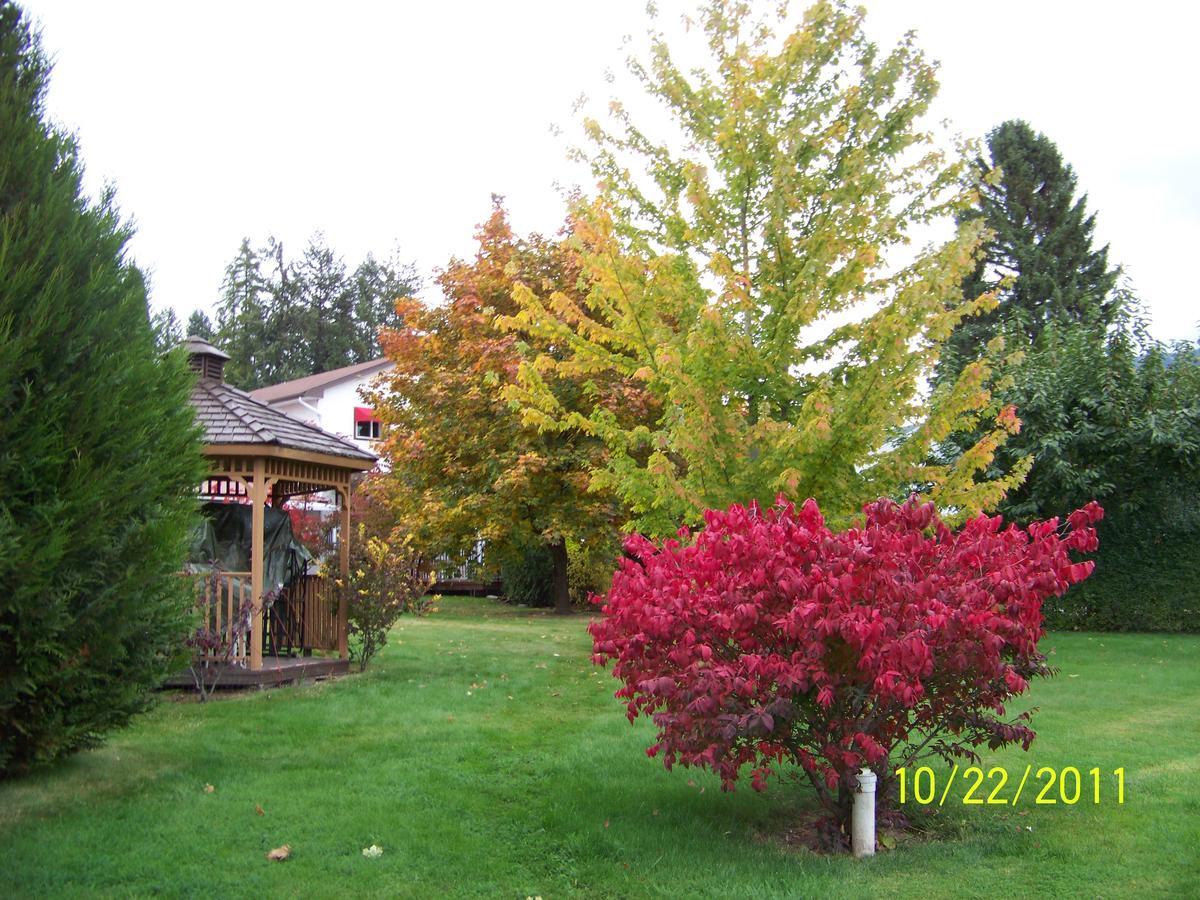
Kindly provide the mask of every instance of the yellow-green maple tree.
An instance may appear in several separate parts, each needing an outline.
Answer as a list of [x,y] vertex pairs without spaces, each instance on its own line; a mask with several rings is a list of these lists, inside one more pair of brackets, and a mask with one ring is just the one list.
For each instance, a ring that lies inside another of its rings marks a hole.
[[[437,279],[447,302],[428,305],[408,297],[397,304],[404,326],[382,332],[381,345],[394,367],[384,378],[374,404],[386,428],[383,449],[390,470],[372,485],[373,495],[425,553],[459,550],[482,538],[496,551],[542,541],[555,562],[555,604],[558,611],[569,611],[567,584],[568,547],[612,536],[622,516],[611,492],[589,490],[591,470],[603,466],[604,445],[593,436],[571,427],[541,432],[524,422],[502,392],[514,382],[522,359],[554,349],[544,342],[527,343],[495,326],[496,316],[516,313],[513,292],[518,285],[540,292],[573,294],[580,274],[561,242],[538,237],[516,238],[500,201],[496,198],[490,218],[477,229],[478,251],[473,261],[453,260]],[[625,417],[644,400],[618,379],[596,380],[587,385],[564,376],[544,382],[563,409],[602,403]]]
[[[523,405],[525,420],[549,433],[565,428],[595,434],[609,449],[591,484],[620,498],[632,512],[630,526],[660,536],[697,520],[702,509],[776,496],[815,497],[832,521],[849,519],[870,499],[917,490],[930,493],[951,516],[991,508],[1025,474],[1025,461],[1010,473],[985,477],[997,447],[1020,424],[1010,410],[996,408],[988,389],[995,358],[968,364],[958,380],[930,392],[927,381],[945,339],[962,318],[994,305],[992,296],[962,300],[961,282],[977,261],[984,230],[978,221],[961,224],[949,239],[914,254],[906,247],[915,228],[948,218],[972,196],[971,173],[960,152],[945,153],[920,123],[936,90],[935,68],[908,37],[886,53],[863,35],[863,11],[827,1],[810,7],[798,28],[778,39],[770,19],[753,20],[748,3],[715,0],[702,8],[698,22],[711,54],[711,65],[686,72],[676,64],[664,38],[653,31],[649,61],[631,60],[630,70],[663,106],[677,129],[661,141],[640,129],[622,103],[611,103],[612,127],[586,120],[599,196],[576,205],[572,246],[589,290],[582,296],[518,285],[519,312],[503,319],[504,326],[558,348],[525,362],[507,396]],[[551,387],[556,379],[616,378],[635,380],[660,403],[661,416],[651,424],[622,421],[601,404],[585,410],[563,407]],[[937,463],[934,451],[947,435],[981,419],[990,423],[977,444],[949,462]]]

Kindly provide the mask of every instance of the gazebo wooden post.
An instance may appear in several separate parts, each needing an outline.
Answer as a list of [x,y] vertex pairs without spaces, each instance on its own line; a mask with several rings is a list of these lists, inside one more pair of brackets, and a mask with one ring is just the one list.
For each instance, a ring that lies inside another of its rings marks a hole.
[[339,529],[339,567],[343,588],[341,594],[342,600],[338,609],[338,642],[339,656],[344,659],[348,657],[348,617],[349,591],[344,588],[349,583],[350,563],[350,484],[348,480],[337,492],[341,502]]
[[251,671],[258,671],[262,669],[263,622],[263,607],[264,563],[263,559],[266,491],[265,459],[258,457],[253,460],[253,479],[250,489],[250,500],[252,508],[251,588],[252,617],[251,622],[249,665]]

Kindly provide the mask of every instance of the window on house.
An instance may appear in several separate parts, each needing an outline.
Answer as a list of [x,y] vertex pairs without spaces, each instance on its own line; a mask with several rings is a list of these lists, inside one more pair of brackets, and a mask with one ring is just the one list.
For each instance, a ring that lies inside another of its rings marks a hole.
[[374,415],[373,409],[366,407],[355,407],[355,428],[354,433],[356,438],[367,440],[381,440],[382,424]]

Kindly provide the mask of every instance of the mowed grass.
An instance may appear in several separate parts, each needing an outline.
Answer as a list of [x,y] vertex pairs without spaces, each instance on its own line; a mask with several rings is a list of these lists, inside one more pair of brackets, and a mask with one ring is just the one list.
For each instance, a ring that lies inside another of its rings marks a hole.
[[[207,705],[169,698],[106,746],[24,780],[0,785],[0,892],[7,896],[566,897],[728,897],[1197,896],[1200,888],[1200,637],[1054,634],[1044,642],[1063,674],[1036,687],[1038,740],[1029,754],[1008,750],[985,759],[1012,772],[1008,797],[1026,766],[1126,768],[1125,803],[1117,806],[1114,781],[1106,776],[1101,805],[1092,804],[1089,780],[1077,805],[1034,806],[1030,783],[1019,807],[947,805],[929,817],[938,838],[902,841],[897,849],[862,862],[791,848],[777,838],[813,804],[808,789],[776,781],[764,796],[745,789],[725,794],[708,774],[679,769],[672,773],[644,755],[653,729],[626,723],[610,677],[590,664],[585,616],[563,619],[479,600],[448,600],[435,616],[404,620],[376,664],[364,676],[223,698]],[[268,862],[265,852],[286,843],[293,849],[289,862]],[[360,851],[373,843],[384,847],[382,858],[365,859]]]

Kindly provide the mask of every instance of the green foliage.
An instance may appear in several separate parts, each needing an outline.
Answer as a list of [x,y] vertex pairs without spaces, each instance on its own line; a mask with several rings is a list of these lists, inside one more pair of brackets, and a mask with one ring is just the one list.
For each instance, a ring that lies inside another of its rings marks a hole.
[[[1076,198],[1076,177],[1051,141],[1022,122],[1006,122],[989,134],[990,162],[976,161],[981,171],[996,168],[965,220],[985,221],[990,231],[983,259],[963,288],[967,298],[984,288],[995,291],[1000,301],[996,310],[961,323],[951,338],[940,374],[944,379],[983,352],[985,343],[999,335],[1021,352],[998,396],[1015,407],[1022,429],[996,452],[995,473],[1026,457],[1033,462],[1027,479],[1007,494],[1000,511],[1022,522],[1063,514],[1096,498],[1106,509],[1095,578],[1046,611],[1051,623],[1059,626],[1114,629],[1195,630],[1195,566],[1189,554],[1200,526],[1187,511],[1200,500],[1200,360],[1193,345],[1164,346],[1150,339],[1132,289],[1116,285],[1119,271],[1108,266],[1107,248],[1093,249],[1094,216],[1086,213],[1086,197]],[[978,435],[956,434],[948,443],[962,448]]]
[[1063,598],[1043,607],[1048,628],[1113,631],[1200,632],[1200,527],[1183,530],[1172,524],[1165,526],[1146,515],[1132,526],[1128,523],[1102,524],[1099,529],[1100,551],[1096,557],[1097,567],[1090,579],[1074,588]]
[[1113,294],[1120,270],[1108,266],[1107,247],[1092,248],[1096,216],[1086,211],[1086,195],[1076,197],[1077,179],[1072,167],[1064,162],[1054,142],[1022,121],[1010,120],[993,129],[987,137],[990,160],[975,159],[981,179],[977,202],[960,216],[961,222],[982,221],[991,232],[977,267],[964,284],[963,295],[970,298],[990,290],[1000,302],[995,309],[961,322],[948,342],[941,368],[943,374],[956,375],[967,363],[984,355],[989,341],[1002,331],[1017,332],[1025,339],[1016,341],[1020,348],[1033,342],[1047,324],[1108,326],[1120,311],[1120,298]]
[[[510,602],[536,608],[554,606],[554,556],[545,543],[531,543],[508,549],[500,565],[500,574],[505,596]],[[604,594],[608,590],[620,554],[616,532],[592,535],[586,543],[571,540],[567,542],[568,556],[567,579],[570,602],[576,608],[585,608],[591,596]]]
[[20,9],[0,1],[0,348],[0,672],[0,772],[8,775],[91,745],[147,705],[149,691],[177,666],[190,619],[189,586],[172,574],[180,568],[190,525],[197,514],[193,492],[200,475],[199,437],[187,398],[190,380],[183,358],[157,355],[142,275],[125,258],[130,230],[121,221],[110,190],[94,201],[83,196],[77,147],[69,136],[46,123],[43,103],[50,66]]
[[1106,510],[1094,579],[1073,589],[1062,602],[1047,608],[1047,619],[1055,627],[1119,630],[1200,631],[1200,354],[1188,344],[1169,349],[1121,328],[1101,339],[1088,329],[1046,329],[1035,350],[1015,372],[1014,396],[1019,397],[1025,428],[1013,441],[1013,451],[1034,453],[1035,462],[1028,481],[1005,501],[1010,514],[1027,518],[1062,513],[1084,498],[1098,498]]
[[553,585],[554,567],[553,557],[543,542],[522,545],[509,550],[500,567],[500,575],[505,597],[512,603],[533,607],[552,607],[554,603]]
[[576,607],[585,607],[593,595],[602,596],[609,590],[621,553],[620,542],[614,533],[595,536],[585,544],[571,545],[568,569],[568,581],[571,600]]
[[[792,33],[775,36],[770,19],[753,19],[747,3],[705,3],[695,28],[711,56],[699,68],[681,67],[662,36],[653,32],[650,59],[630,64],[648,94],[665,108],[672,131],[654,136],[641,129],[623,104],[613,101],[611,129],[586,121],[600,197],[576,206],[573,243],[588,291],[582,298],[520,284],[515,295],[522,309],[501,323],[555,348],[521,364],[520,384],[506,393],[523,407],[526,421],[546,431],[573,429],[602,438],[608,454],[592,474],[592,488],[611,490],[633,513],[628,525],[647,534],[669,535],[683,522],[698,523],[702,509],[755,499],[769,506],[778,493],[817,498],[834,521],[843,522],[876,497],[923,490],[960,516],[992,507],[1023,474],[1022,465],[988,482],[978,478],[1015,421],[990,400],[988,363],[975,364],[929,398],[923,388],[954,325],[993,302],[989,295],[963,300],[958,287],[975,266],[984,228],[979,221],[962,222],[948,242],[914,254],[909,246],[915,230],[963,209],[973,187],[966,159],[945,153],[922,123],[937,88],[935,68],[909,37],[885,52],[863,32],[863,12],[841,3],[819,2]],[[596,398],[582,410],[565,407],[547,386],[555,379],[615,377],[627,379],[653,401],[654,420],[626,422]],[[932,446],[982,418],[990,421],[980,441],[943,465],[928,464]]]
[[160,354],[165,353],[178,344],[185,336],[173,308],[169,307],[152,315],[150,320],[156,348]]
[[1022,521],[1062,514],[1094,498],[1104,505],[1108,524],[1141,520],[1165,521],[1162,500],[1175,496],[1200,498],[1200,359],[1188,344],[1171,350],[1145,337],[1144,323],[1124,312],[1120,326],[1106,333],[1083,327],[1047,326],[1025,359],[1012,370],[1013,382],[1006,396],[1017,405],[1023,426],[1000,454],[1030,454],[1035,459],[1029,478],[1004,501],[1005,513]]
[[215,329],[207,314],[201,310],[196,310],[190,315],[185,328],[185,336],[195,336],[211,341],[215,339]]
[[272,236],[263,247],[254,248],[246,237],[226,270],[216,317],[216,341],[231,358],[225,369],[227,380],[247,390],[380,357],[379,328],[397,324],[395,301],[414,293],[420,287],[414,266],[368,257],[352,271],[319,233],[310,238],[299,259],[288,258],[281,243]]

